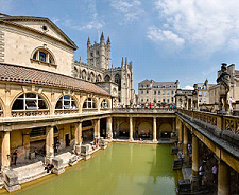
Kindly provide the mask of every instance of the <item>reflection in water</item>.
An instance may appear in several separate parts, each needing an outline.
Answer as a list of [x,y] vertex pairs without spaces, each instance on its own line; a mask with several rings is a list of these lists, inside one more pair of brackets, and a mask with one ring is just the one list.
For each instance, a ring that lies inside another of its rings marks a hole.
[[25,194],[30,195],[47,194],[72,194],[70,195],[79,194],[95,195],[130,194],[157,194],[168,195],[175,194],[175,188],[176,172],[172,172],[172,165],[173,157],[170,153],[170,145],[150,145],[113,143],[106,150],[96,154],[93,158],[88,161],[80,163],[69,169],[63,174],[59,176],[55,176],[32,185],[31,187],[24,187],[21,191],[11,194]]

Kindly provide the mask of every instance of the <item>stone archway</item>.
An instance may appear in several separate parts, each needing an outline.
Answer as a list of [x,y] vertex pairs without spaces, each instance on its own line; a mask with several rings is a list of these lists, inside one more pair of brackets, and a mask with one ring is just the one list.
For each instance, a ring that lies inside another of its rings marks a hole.
[[124,122],[120,124],[119,127],[119,136],[124,137],[129,137],[130,130],[129,123]]
[[172,131],[172,127],[170,123],[162,123],[162,125],[161,123],[159,127],[159,131],[158,135],[162,138],[170,138],[171,136]]
[[152,132],[152,124],[151,124],[148,122],[141,122],[138,127],[138,136],[141,138],[149,138],[151,136]]

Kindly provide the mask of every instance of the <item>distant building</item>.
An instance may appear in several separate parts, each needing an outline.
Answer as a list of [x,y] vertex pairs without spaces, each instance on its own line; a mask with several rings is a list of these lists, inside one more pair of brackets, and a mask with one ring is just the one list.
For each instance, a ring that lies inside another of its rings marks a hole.
[[180,84],[177,79],[175,82],[156,82],[152,80],[145,80],[139,83],[138,84],[138,103],[142,104],[149,103],[161,103],[174,104],[175,102],[174,97],[176,90],[176,89],[180,88]]
[[100,39],[100,43],[95,42],[93,45],[88,37],[87,44],[87,64],[80,61],[75,61],[74,66],[73,77],[82,79],[86,80],[100,86],[112,95],[117,98],[118,101],[114,104],[120,103],[118,104],[125,105],[129,105],[136,102],[135,96],[135,92],[133,88],[133,67],[132,62],[127,63],[127,59],[123,60],[122,57],[121,67],[116,68],[110,67],[110,49],[111,44],[108,36],[106,43],[104,38],[103,31]]
[[175,95],[175,104],[176,108],[188,109],[192,108],[193,100],[192,102],[193,98],[192,100],[193,94],[193,90],[189,89],[177,89]]

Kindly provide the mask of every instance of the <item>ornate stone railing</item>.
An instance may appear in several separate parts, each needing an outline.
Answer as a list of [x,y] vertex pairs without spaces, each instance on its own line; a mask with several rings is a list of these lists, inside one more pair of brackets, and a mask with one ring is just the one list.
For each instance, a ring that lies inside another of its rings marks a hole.
[[232,132],[236,134],[239,134],[239,117],[237,116],[222,115],[218,114],[205,112],[201,111],[187,110],[181,110],[181,109],[177,111],[180,113],[182,113],[191,117],[194,119],[197,119],[204,122],[208,123],[217,127],[218,129],[231,131]]
[[98,110],[98,108],[90,108],[86,109],[88,108],[83,108],[82,111],[85,112],[97,112]]
[[31,116],[36,116],[45,115],[49,115],[50,113],[51,112],[47,109],[43,109],[45,110],[12,110],[12,116],[15,117]]
[[235,134],[239,134],[239,118],[237,117],[225,117],[227,116],[223,117],[223,122],[222,120],[223,124],[223,129],[231,131],[235,133]]
[[173,113],[177,110],[176,109],[164,108],[143,108],[145,109],[139,108],[115,108],[114,107],[113,112],[119,113],[117,112],[124,113],[164,113],[162,112],[169,113]]
[[54,114],[57,115],[62,114],[66,114],[79,113],[79,109],[58,109],[54,111]]

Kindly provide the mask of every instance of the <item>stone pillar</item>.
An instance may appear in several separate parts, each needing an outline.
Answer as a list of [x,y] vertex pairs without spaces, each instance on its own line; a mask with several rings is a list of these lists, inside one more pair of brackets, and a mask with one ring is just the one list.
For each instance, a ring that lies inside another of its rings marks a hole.
[[24,151],[25,155],[25,159],[29,159],[30,151],[30,131],[28,128],[27,130],[23,130],[22,134],[23,140]]
[[54,141],[54,131],[53,126],[49,126],[47,127],[46,138],[46,163],[50,163],[49,162],[51,163],[52,159],[54,156],[54,151],[53,147]]
[[221,160],[219,164],[218,177],[218,195],[229,195],[230,191],[229,175],[230,171],[229,173],[229,167],[222,161]]
[[157,142],[156,128],[156,117],[153,117],[153,142]]
[[97,119],[97,138],[100,138],[100,119]]
[[112,117],[108,117],[107,120],[107,129],[108,139],[112,140],[113,138],[113,132],[112,128],[113,130],[112,125]]
[[134,118],[130,117],[130,141],[131,141],[135,140],[133,138],[133,119]]
[[94,128],[94,134],[93,139],[100,138],[100,119],[95,119],[97,120],[92,120],[92,121]]
[[2,131],[2,136],[1,153],[1,160],[2,164],[1,168],[2,172],[4,169],[9,169],[10,167],[11,162],[11,158],[10,154],[11,156],[10,145],[10,131],[4,131],[3,133]]
[[183,141],[184,139],[183,146],[183,152],[186,164],[188,161],[189,163],[188,149],[187,151],[188,141],[188,131],[186,126],[184,126],[184,131],[183,129],[184,134],[184,138]]
[[81,146],[82,142],[82,122],[79,122],[78,125],[79,125],[78,128],[78,144],[80,144]]
[[197,189],[199,186],[199,150],[198,145],[199,147],[198,138],[194,135],[192,135],[192,174],[190,179],[191,181],[191,185],[192,189]]
[[80,124],[76,123],[74,125],[74,130],[75,134],[74,132],[75,138],[75,145],[78,145],[79,141],[79,125]]
[[179,146],[181,146],[183,139],[183,124],[180,120],[180,125],[178,133],[178,142]]

